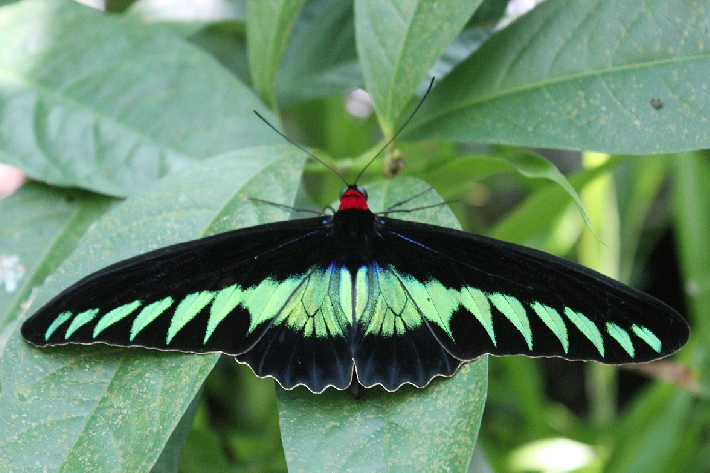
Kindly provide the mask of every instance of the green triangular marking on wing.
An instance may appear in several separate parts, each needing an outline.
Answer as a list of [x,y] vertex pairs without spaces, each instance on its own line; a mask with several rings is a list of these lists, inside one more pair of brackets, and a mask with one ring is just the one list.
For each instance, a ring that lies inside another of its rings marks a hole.
[[45,333],[45,341],[49,339],[59,326],[60,326],[72,317],[73,313],[67,311],[59,314],[56,319],[52,322]]
[[[355,304],[359,303],[358,296],[358,290],[353,291],[352,280],[349,270],[342,266],[339,271],[339,302],[342,309],[347,315],[353,319],[355,319],[355,314],[360,314],[353,305],[353,296],[356,296]],[[367,293],[367,288],[366,286],[360,290]]]
[[511,296],[498,293],[489,294],[489,298],[495,307],[508,318],[513,325],[518,329],[525,339],[529,350],[533,349],[532,335],[526,311],[522,304],[515,298]]
[[450,330],[450,322],[453,314],[461,304],[459,297],[460,295],[458,291],[447,288],[435,280],[430,280],[424,285],[436,310],[436,312],[427,316],[427,319],[433,321],[447,332],[449,336],[453,341],[453,335]]
[[628,333],[623,329],[617,325],[611,322],[606,322],[606,329],[610,336],[616,340],[629,355],[632,358],[634,358],[635,352],[633,344]]
[[658,353],[660,353],[662,349],[662,343],[660,339],[652,332],[646,327],[635,324],[632,325],[632,330],[636,335],[647,343],[652,349]]
[[497,346],[493,324],[491,308],[490,303],[486,294],[479,290],[471,287],[462,287],[459,298],[462,304],[482,325],[488,334],[494,346]]
[[83,312],[76,315],[72,321],[65,334],[65,340],[69,338],[77,329],[94,319],[100,310],[95,308]]
[[[129,340],[133,341],[140,331],[142,330],[172,305],[174,301],[170,296],[150,304],[142,309],[138,316],[134,320],[131,329]],[[135,302],[141,303],[137,301],[122,307],[130,306],[137,303]]]
[[141,304],[139,300],[132,303],[126,304],[110,311],[107,314],[103,315],[94,328],[93,334],[93,338],[95,338],[105,329],[127,316]]
[[[386,280],[391,281],[391,291],[398,291],[399,295],[405,303],[409,300],[409,304],[404,305],[405,312],[402,314],[407,326],[416,327],[422,323],[422,316],[439,326],[451,336],[449,325],[449,319],[444,312],[439,312],[429,292],[429,288],[412,276],[399,273],[395,268],[389,266],[386,268],[376,267],[377,272],[387,276]],[[437,291],[432,285],[437,283],[431,280],[432,286],[432,293]]]
[[[367,296],[368,300],[363,310],[360,320],[365,326],[365,333],[386,336],[399,335],[403,334],[409,329],[417,327],[422,324],[422,315],[427,309],[429,314],[436,314],[436,309],[431,302],[423,285],[413,278],[409,277],[403,277],[391,267],[384,268],[374,264],[367,269],[368,277],[373,281],[366,294],[359,294],[360,288],[365,287],[362,283],[358,285],[358,293],[355,299],[362,300]],[[357,276],[360,278],[360,269]],[[423,310],[420,304],[424,306]]]
[[599,352],[603,358],[605,353],[602,336],[595,324],[582,314],[566,307],[564,313],[575,326],[581,331],[584,336],[592,342]]
[[171,321],[166,339],[166,345],[169,344],[176,334],[204,308],[208,304],[214,299],[216,293],[211,291],[203,291],[187,295],[178,305],[171,319]]
[[[352,293],[354,289],[355,299],[355,304],[352,311],[353,313],[353,321],[360,319],[367,305],[369,298],[368,269],[367,267],[360,267],[356,273],[355,288],[350,290]],[[348,276],[348,281],[350,278],[350,274],[346,267],[342,269]],[[351,306],[341,306],[346,308]],[[341,284],[341,291],[343,286]]]
[[209,339],[218,325],[235,309],[242,299],[243,294],[236,284],[218,291],[210,309],[210,314],[204,339],[203,344],[206,344]]
[[326,337],[330,335],[344,336],[344,328],[348,323],[345,314],[341,309],[340,273],[335,267],[335,263],[324,269],[312,267],[303,275],[294,276],[280,282],[270,279],[261,282],[258,286],[245,290],[242,305],[249,311],[251,318],[249,333],[262,323],[270,322],[276,325],[283,324],[304,336]]
[[560,341],[563,347],[564,353],[568,354],[569,344],[568,335],[566,326],[562,318],[555,309],[538,302],[535,302],[530,305],[538,316]]

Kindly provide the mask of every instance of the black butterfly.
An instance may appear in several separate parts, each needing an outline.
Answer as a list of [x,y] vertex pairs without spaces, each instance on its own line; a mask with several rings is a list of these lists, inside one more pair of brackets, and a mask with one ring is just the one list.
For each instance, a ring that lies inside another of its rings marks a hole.
[[287,390],[301,384],[318,393],[330,386],[360,394],[359,386],[381,385],[391,392],[407,382],[422,388],[436,376],[452,376],[462,364],[487,353],[498,355],[558,356],[572,360],[593,360],[605,363],[630,363],[651,361],[673,353],[685,344],[691,332],[682,317],[665,303],[582,266],[536,250],[456,230],[390,218],[369,211],[365,188],[352,184],[342,191],[339,209],[333,214],[250,227],[164,248],[116,263],[88,276],[56,296],[22,325],[22,336],[36,346],[101,343],[198,353],[224,352],[249,365],[258,376],[272,376]]
[[644,362],[667,356],[685,345],[690,331],[682,316],[659,300],[575,263],[528,248],[456,230],[377,215],[368,209],[365,189],[351,184],[342,192],[339,210],[332,215],[256,226],[163,248],[111,265],[75,283],[31,316],[22,326],[22,336],[36,346],[101,343],[198,353],[224,352],[249,365],[258,376],[272,376],[286,389],[302,384],[317,393],[332,385],[337,388],[378,385],[393,391],[405,383],[425,387],[435,376],[452,376],[461,364],[487,353],[499,355],[557,356],[573,360],[594,360],[606,363]]

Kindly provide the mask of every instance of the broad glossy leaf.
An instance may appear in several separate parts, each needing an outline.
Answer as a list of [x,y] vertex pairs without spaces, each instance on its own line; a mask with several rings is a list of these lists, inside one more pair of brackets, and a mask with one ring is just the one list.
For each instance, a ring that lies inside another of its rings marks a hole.
[[702,436],[704,429],[693,415],[693,400],[691,394],[668,385],[658,384],[648,391],[633,404],[633,409],[620,419],[614,431],[616,442],[603,471],[611,473],[622,473],[634,471],[659,472],[670,471],[706,471],[709,463],[702,458],[686,458],[689,446],[687,442]]
[[632,0],[551,0],[541,4],[490,39],[485,45],[438,84],[405,134],[407,138],[470,141],[631,154],[654,153],[696,149],[710,146],[710,125],[705,112],[710,104],[710,94],[705,92],[710,63],[710,53],[707,46],[707,25],[710,21],[710,10],[694,3],[669,0],[636,1]]
[[169,172],[183,169],[194,162],[228,151],[254,145],[274,143],[278,138],[271,130],[254,120],[251,110],[264,108],[252,93],[211,57],[166,28],[152,28],[133,17],[109,15],[70,1],[50,0],[28,0],[3,8],[0,12],[0,114],[0,153],[3,161],[21,167],[30,177],[57,185],[87,188],[101,193],[124,196],[136,191]]
[[293,30],[293,36],[285,51],[277,82],[278,104],[284,105],[306,101],[326,96],[345,93],[357,87],[363,87],[363,79],[358,60],[355,40],[353,0],[334,2],[330,0],[318,0],[307,3]]
[[180,471],[179,468],[183,450],[188,436],[190,434],[202,395],[202,388],[193,399],[166,443],[158,459],[151,469],[151,473],[171,473]]
[[[446,465],[457,471],[464,471],[471,457],[485,403],[487,384],[487,357],[462,366],[454,378],[435,378],[424,390],[405,385],[392,394],[378,388],[368,390],[362,400],[354,400],[350,394],[331,389],[320,395],[315,395],[304,389],[297,388],[292,391],[278,390],[282,439],[289,469],[309,471],[317,470],[328,471],[357,470],[369,471],[421,469],[437,470]],[[391,205],[426,189],[428,185],[410,177],[368,185],[369,203],[373,211],[384,210]],[[397,216],[429,223],[460,228],[447,207],[436,207]],[[411,202],[412,207],[440,202],[441,198],[430,192]]]
[[399,0],[355,0],[355,15],[356,35],[363,76],[369,92],[372,96],[385,136],[392,136],[397,120],[410,100],[412,95],[431,67],[461,30],[482,0],[469,0],[453,2],[438,2],[430,0],[405,1]]
[[[707,340],[710,335],[710,320],[707,316],[710,311],[710,166],[706,153],[691,153],[677,157],[674,163],[674,215],[676,223],[679,256],[682,270],[687,299],[698,333],[693,334],[700,340]],[[707,366],[707,357],[703,354],[704,362]],[[701,349],[705,352],[706,347]]]
[[[658,200],[664,190],[669,174],[672,158],[661,155],[654,155],[635,158],[624,165],[618,167],[614,174],[621,218],[621,252],[620,281],[631,281],[634,266],[637,261],[645,261],[651,248],[648,241],[653,239],[656,235],[659,218],[657,210]],[[652,224],[651,239],[647,233],[647,221]]]
[[516,171],[526,177],[547,179],[556,183],[572,198],[583,217],[588,224],[588,218],[578,194],[569,182],[553,163],[541,156],[528,152],[520,152],[505,157],[485,156],[464,156],[451,161],[438,168],[428,176],[431,183],[436,187],[437,181],[442,185],[453,186],[457,180],[465,179],[469,182],[473,180],[479,180],[496,173]]
[[[569,197],[563,188],[555,185],[551,185],[536,192],[498,223],[488,236],[515,243],[524,244],[539,232],[543,232],[552,227],[555,221],[569,204]],[[617,165],[621,161],[635,158],[627,156],[613,156],[602,165],[570,177],[569,182],[574,189],[580,189],[593,179]]]
[[280,62],[294,23],[305,0],[248,0],[247,42],[249,61],[254,87],[262,100],[273,107],[276,107],[275,85]]
[[[120,349],[97,346],[41,350],[27,344],[16,329],[7,345],[0,366],[2,385],[0,398],[0,463],[18,471],[39,466],[52,470],[82,471],[87,464],[100,464],[107,469],[140,471],[153,464],[219,355],[197,356],[137,349]],[[285,211],[250,201],[250,196],[286,202],[292,201],[298,184],[303,157],[291,147],[258,147],[214,158],[183,173],[168,176],[154,187],[128,200],[101,219],[86,235],[75,252],[43,287],[32,307],[39,307],[60,290],[83,276],[108,264],[151,249],[225,230],[284,218]]]
[[0,295],[0,328],[15,319],[21,313],[21,304],[30,299],[33,287],[41,285],[47,275],[55,271],[61,262],[71,253],[86,230],[108,207],[113,199],[77,190],[63,190],[50,187],[40,183],[29,182],[12,195],[0,200]]
[[251,78],[248,61],[246,41],[246,36],[242,26],[237,23],[231,22],[211,25],[196,32],[188,38],[191,43],[199,47],[210,54],[238,77],[241,82],[247,85],[251,85]]

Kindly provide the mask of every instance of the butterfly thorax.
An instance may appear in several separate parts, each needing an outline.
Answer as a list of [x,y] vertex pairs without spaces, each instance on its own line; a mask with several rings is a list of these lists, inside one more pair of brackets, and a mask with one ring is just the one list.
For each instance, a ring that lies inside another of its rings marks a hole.
[[368,209],[347,209],[336,212],[333,218],[333,233],[337,263],[348,268],[353,273],[362,267],[374,260],[381,238],[376,230],[376,215]]

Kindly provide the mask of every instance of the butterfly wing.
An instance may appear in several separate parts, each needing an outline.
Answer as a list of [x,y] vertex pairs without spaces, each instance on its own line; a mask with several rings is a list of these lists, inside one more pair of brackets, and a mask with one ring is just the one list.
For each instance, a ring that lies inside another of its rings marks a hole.
[[325,337],[322,328],[326,314],[311,295],[319,293],[321,306],[327,306],[330,283],[324,277],[333,260],[323,217],[250,227],[160,249],[114,264],[88,276],[62,292],[29,318],[22,326],[22,336],[36,346],[101,343],[198,353],[221,352],[237,356],[238,360],[249,364],[258,376],[273,376],[287,389],[301,383],[316,391],[321,391],[330,384],[344,389],[350,383],[353,365],[347,342],[348,320],[334,316],[329,319]]
[[[383,250],[377,259],[377,270],[393,282],[389,285],[397,294],[388,300],[406,299],[443,348],[457,359],[470,360],[487,353],[499,355],[557,356],[572,360],[593,360],[611,364],[649,361],[669,355],[684,345],[689,336],[689,327],[676,311],[654,298],[580,265],[528,248],[459,231],[429,225],[381,217],[377,228],[383,239]],[[373,325],[378,321],[367,320],[360,329],[359,343],[375,345]],[[415,316],[400,318],[405,324],[421,327]],[[436,347],[426,349],[434,354]]]

